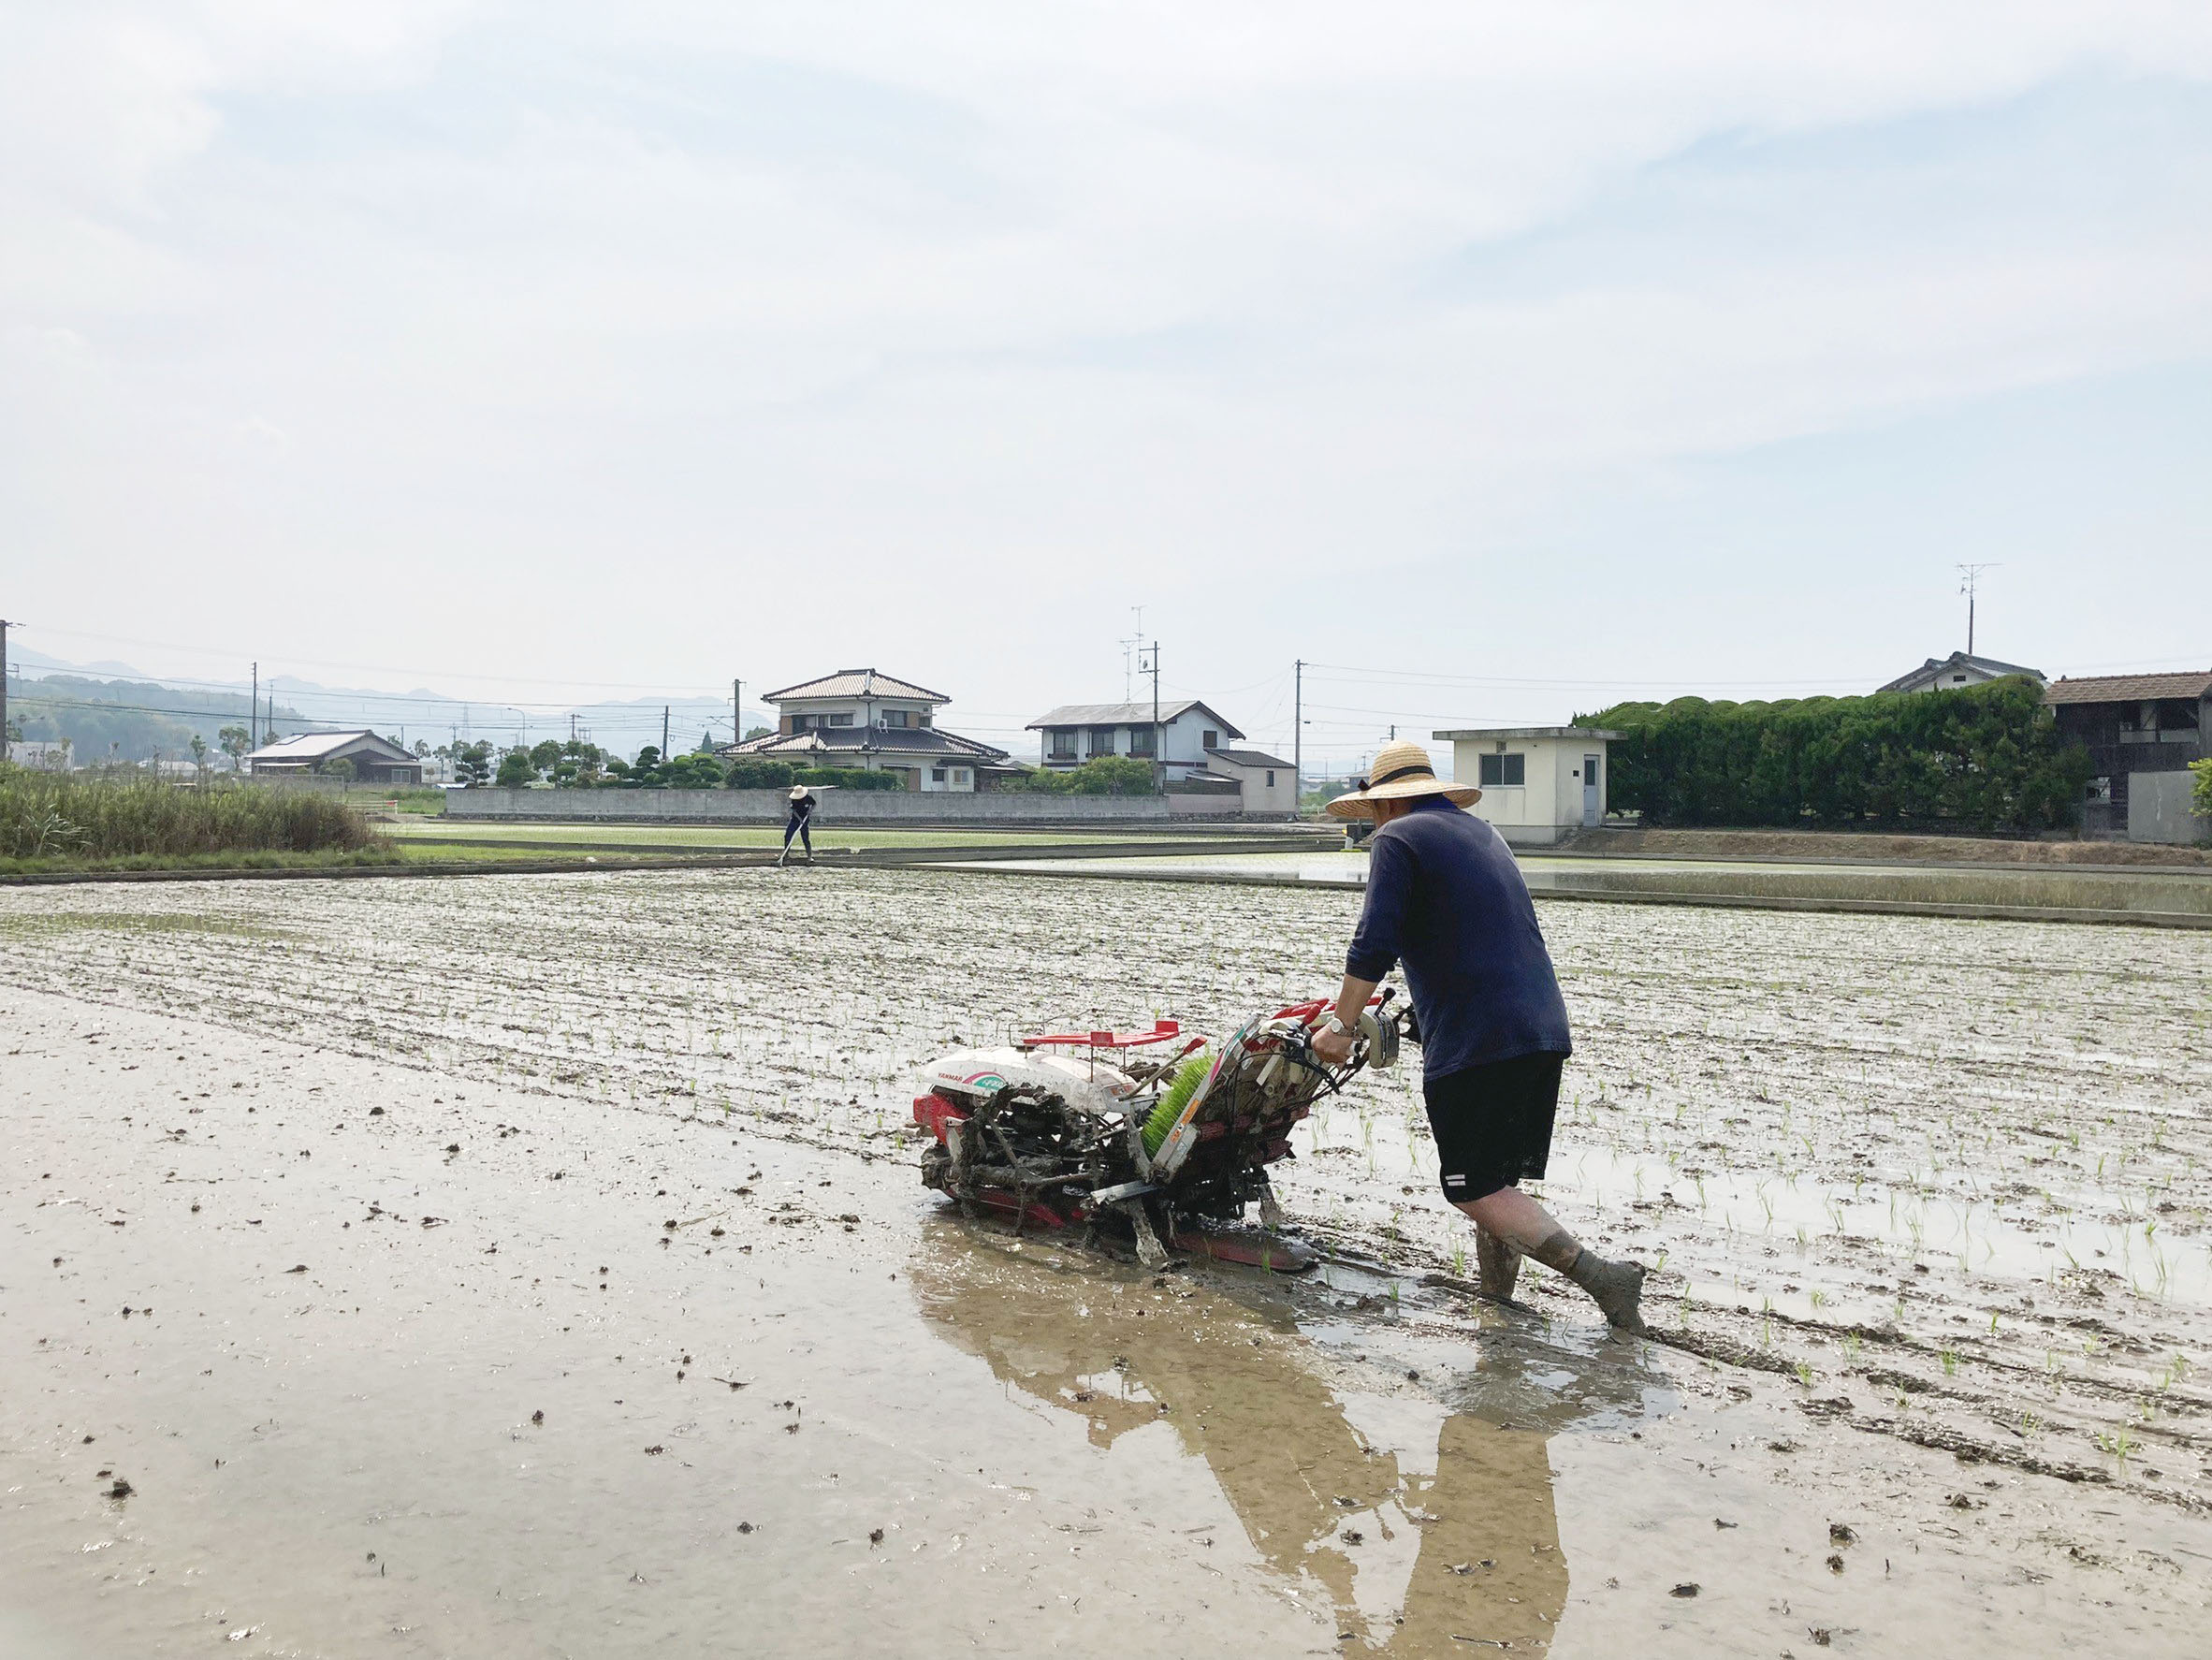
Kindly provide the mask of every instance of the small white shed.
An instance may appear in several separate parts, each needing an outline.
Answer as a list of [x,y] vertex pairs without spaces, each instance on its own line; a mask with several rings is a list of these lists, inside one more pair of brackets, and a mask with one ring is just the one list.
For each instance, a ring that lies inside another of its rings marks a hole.
[[1601,825],[1607,810],[1608,744],[1624,735],[1608,730],[1573,727],[1527,727],[1434,732],[1433,738],[1452,743],[1454,781],[1477,785],[1483,796],[1470,810],[1492,824],[1509,844],[1531,846],[1554,846],[1580,829]]

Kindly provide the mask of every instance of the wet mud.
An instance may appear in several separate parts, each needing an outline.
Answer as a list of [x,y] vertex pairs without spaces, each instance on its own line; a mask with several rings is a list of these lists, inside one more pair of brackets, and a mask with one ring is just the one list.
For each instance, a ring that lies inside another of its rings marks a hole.
[[[1175,1653],[1207,1622],[1289,1652],[1465,1653],[1468,1638],[1533,1652],[1884,1653],[1941,1617],[1967,1653],[2065,1635],[2112,1653],[2190,1653],[2206,1566],[2205,1085],[2212,954],[2190,938],[2001,924],[1546,907],[1580,1042],[1545,1197],[1594,1243],[1654,1262],[1650,1344],[1606,1339],[1581,1297],[1532,1267],[1517,1311],[1474,1305],[1470,1242],[1441,1207],[1410,1074],[1374,1079],[1318,1114],[1281,1187],[1293,1217],[1334,1260],[1296,1286],[1212,1268],[1165,1276],[951,1222],[912,1184],[907,1072],[945,1044],[1106,1013],[1221,1025],[1330,980],[1353,902],[1344,896],[802,873],[10,895],[0,910],[9,1226],[0,1269],[7,1502],[0,1555],[22,1653],[169,1652],[250,1628],[243,1653],[611,1653],[756,1630],[768,1653],[836,1631],[910,1653],[1067,1645],[1109,1608],[1126,1651]],[[575,1421],[593,1432],[551,1458],[529,1443]]]

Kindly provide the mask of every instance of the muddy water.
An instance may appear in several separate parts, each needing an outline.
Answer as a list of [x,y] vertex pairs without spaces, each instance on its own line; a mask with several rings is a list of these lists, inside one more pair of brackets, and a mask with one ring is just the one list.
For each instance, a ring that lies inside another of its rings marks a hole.
[[[1652,1307],[1662,1336],[1638,1361],[1683,1401],[1665,1420],[1673,1473],[1722,1459],[1753,1493],[1813,1453],[1759,1453],[1768,1442],[1816,1449],[1824,1484],[1888,1483],[1867,1502],[1903,1544],[1984,1536],[2008,1505],[2045,1619],[2085,1606],[2084,1556],[2156,1603],[2161,1565],[2205,1559],[2208,1115],[2212,954],[2195,936],[1914,919],[1545,906],[1579,1036],[1547,1198],[1587,1237],[1658,1264]],[[1108,1015],[1122,1024],[1167,1013],[1218,1030],[1263,1003],[1328,988],[1354,895],[793,871],[706,876],[93,890],[0,897],[0,983],[182,1019],[250,1085],[263,1043],[374,1061],[392,1101],[477,1124],[488,1095],[527,1101],[585,1148],[613,1125],[699,1119],[903,1193],[914,1152],[902,1129],[912,1065],[953,1041]],[[1318,1286],[1288,1315],[1232,1308],[1223,1320],[1286,1318],[1350,1426],[1412,1482],[1444,1442],[1376,1428],[1360,1398],[1400,1398],[1371,1329],[1378,1323],[1433,1405],[1518,1426],[1516,1411],[1435,1386],[1421,1346],[1464,1343],[1464,1232],[1440,1206],[1412,1077],[1366,1080],[1317,1116],[1283,1184],[1294,1218],[1346,1261],[1344,1297]],[[1655,1537],[1682,1575],[1744,1541],[1706,1516],[1694,1544],[1667,1488],[1622,1488],[1644,1449],[1613,1405],[1548,1432],[1564,1554],[1603,1564],[1599,1580],[1573,1580],[1560,1635],[1614,1629],[1592,1583],[1633,1583]],[[1357,1547],[1328,1543],[1313,1519],[1253,1524],[1270,1541],[1296,1535],[1310,1583],[1268,1559],[1208,1449],[1173,1422],[1170,1485],[1222,1488],[1213,1553],[1242,1539],[1269,1600],[1382,1640],[1423,1581],[1378,1564],[1415,1543],[1373,1488],[1344,1489],[1375,1522]],[[1088,1480],[1162,1435],[1123,1427],[1094,1448],[1092,1421],[999,1371],[1005,1358],[905,1284],[865,1314],[983,1367],[1002,1401],[1060,1424],[1043,1484]],[[1572,1397],[1604,1357],[1580,1300],[1531,1271],[1532,1309],[1492,1335],[1556,1351],[1533,1371]],[[1793,1558],[1727,1559],[1739,1585],[1780,1586],[1818,1539],[1784,1530]],[[1091,1348],[1062,1337],[1069,1358],[1037,1376],[1100,1376]],[[1634,1492],[1635,1536],[1608,1533],[1606,1494]],[[1709,1588],[1675,1627],[1702,1630],[1720,1593]]]

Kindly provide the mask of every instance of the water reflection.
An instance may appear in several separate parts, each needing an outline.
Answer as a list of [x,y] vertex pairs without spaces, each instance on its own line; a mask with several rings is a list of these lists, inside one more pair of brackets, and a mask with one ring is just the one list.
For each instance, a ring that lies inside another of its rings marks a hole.
[[1367,1393],[1335,1388],[1314,1371],[1315,1353],[1267,1293],[1175,1277],[1165,1289],[1115,1265],[1029,1245],[1020,1253],[943,1220],[930,1227],[910,1280],[924,1315],[950,1343],[982,1359],[1005,1384],[1084,1420],[1091,1445],[1101,1449],[1147,1426],[1170,1425],[1184,1453],[1204,1460],[1256,1554],[1314,1607],[1324,1598],[1342,1631],[1394,1654],[1466,1653],[1469,1639],[1535,1652],[1548,1647],[1567,1595],[1570,1574],[1560,1546],[1548,1448],[1552,1434],[1592,1412],[1640,1404],[1641,1380],[1615,1366],[1591,1367],[1500,1333],[1442,1405],[1423,1395]]

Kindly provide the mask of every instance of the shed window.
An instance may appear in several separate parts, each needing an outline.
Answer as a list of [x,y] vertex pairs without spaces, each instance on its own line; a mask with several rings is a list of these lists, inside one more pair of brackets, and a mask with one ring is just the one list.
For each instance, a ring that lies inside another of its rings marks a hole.
[[1506,754],[1486,754],[1479,757],[1478,786],[1499,788],[1525,786],[1525,755],[1518,753]]

